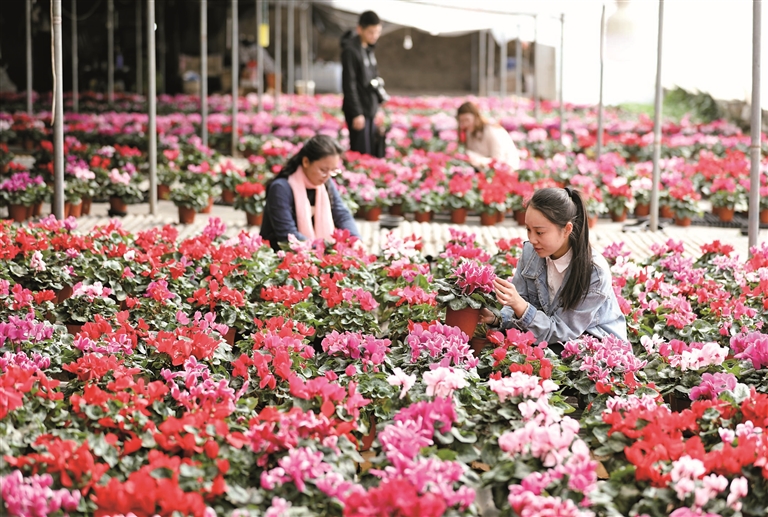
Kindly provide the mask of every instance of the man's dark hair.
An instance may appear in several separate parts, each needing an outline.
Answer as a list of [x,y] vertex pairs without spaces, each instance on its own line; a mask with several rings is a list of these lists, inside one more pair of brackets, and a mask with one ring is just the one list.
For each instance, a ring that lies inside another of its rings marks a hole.
[[372,11],[364,11],[360,16],[358,24],[363,30],[369,26],[380,25],[381,21],[377,14]]

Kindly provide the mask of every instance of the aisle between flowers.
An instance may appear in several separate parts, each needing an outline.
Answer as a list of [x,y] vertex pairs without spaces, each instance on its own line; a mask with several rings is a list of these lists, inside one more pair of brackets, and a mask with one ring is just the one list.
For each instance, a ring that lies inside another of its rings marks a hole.
[[[512,276],[523,243],[500,240],[493,254],[480,248],[472,235],[454,230],[443,252],[430,263],[422,256],[418,239],[388,239],[379,258],[365,253],[342,231],[326,242],[292,242],[278,254],[257,236],[247,232],[225,239],[223,223],[213,218],[201,234],[181,241],[170,225],[130,235],[116,220],[85,235],[75,232],[75,220],[46,219],[24,226],[1,222],[0,313],[0,444],[3,505],[11,515],[282,515],[478,515],[477,490],[489,490],[503,515],[760,515],[766,498],[768,401],[768,337],[760,332],[768,316],[768,247],[757,248],[746,261],[718,242],[704,248],[698,260],[682,258],[682,245],[669,241],[643,261],[628,260],[619,244],[605,251],[615,274],[615,290],[630,324],[630,341],[584,339],[567,344],[561,359],[527,334],[512,330],[503,333],[480,326],[475,333],[490,342],[477,356],[469,345],[470,335],[442,323],[445,308],[458,297],[486,291],[494,275]],[[572,395],[577,393],[585,410],[580,422],[570,416]],[[682,398],[693,402],[689,409],[671,411],[665,400],[679,406]],[[452,300],[438,296],[441,288],[457,284]],[[611,477],[598,479],[599,458]]]

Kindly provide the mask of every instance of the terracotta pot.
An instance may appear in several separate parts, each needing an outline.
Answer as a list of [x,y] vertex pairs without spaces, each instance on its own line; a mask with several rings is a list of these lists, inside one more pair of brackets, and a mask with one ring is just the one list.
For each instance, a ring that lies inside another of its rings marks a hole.
[[674,222],[676,226],[686,227],[691,225],[691,218],[689,217],[677,217],[677,216],[674,218]]
[[225,341],[231,346],[234,345],[236,334],[236,329],[234,328],[230,328],[224,337]]
[[720,220],[724,222],[732,222],[735,214],[735,209],[726,207],[719,207],[719,211],[718,216]]
[[446,311],[445,323],[446,325],[459,327],[471,339],[478,324],[480,316],[480,309],[473,309],[468,307],[457,311],[447,308]]
[[231,190],[225,189],[222,190],[221,198],[222,202],[230,205],[234,203],[235,199],[235,192]]
[[178,207],[179,217],[179,222],[182,224],[190,224],[194,223],[196,212],[194,208],[180,206]]
[[490,213],[482,212],[480,215],[480,221],[482,226],[494,226],[498,221],[498,216],[497,212]]
[[590,216],[588,219],[588,227],[591,228],[592,228],[596,225],[598,220],[598,216],[594,215],[596,216]]
[[82,201],[81,201],[77,204],[71,204],[70,207],[70,211],[69,216],[76,217],[74,218],[79,218],[82,214]]
[[673,219],[675,216],[675,214],[673,210],[670,206],[666,205],[662,205],[661,207],[660,205],[659,213],[660,217],[669,219]]
[[71,204],[67,202],[65,202],[64,205],[64,216],[65,218],[69,217],[71,210]]
[[650,205],[648,204],[637,204],[634,211],[635,216],[640,217],[642,217],[649,216],[650,212]]
[[499,211],[497,214],[497,223],[503,223],[505,219],[506,215],[506,213],[502,211]]
[[42,208],[43,204],[42,203],[38,203],[34,205],[33,204],[32,216],[35,217],[40,217],[42,213]]
[[82,201],[82,215],[90,215],[92,204],[92,199],[90,198],[83,198]]
[[465,224],[468,211],[468,208],[460,208],[458,209],[453,209],[451,212],[451,223],[458,224]]
[[417,222],[423,223],[427,223],[431,222],[432,218],[432,212],[415,212],[414,215],[414,220]]
[[376,423],[377,421],[375,415],[370,415],[369,422],[369,434],[362,437],[358,445],[358,451],[366,451],[370,449],[376,437]]
[[399,216],[403,216],[404,212],[403,209],[403,205],[402,203],[398,203],[393,205],[389,207],[389,214],[392,215]]
[[263,222],[263,213],[253,214],[246,212],[247,224],[250,226],[261,226]]
[[514,213],[514,217],[517,223],[521,226],[525,226],[525,215],[526,211],[524,210],[516,210]]
[[31,219],[33,217],[34,207],[32,206],[27,206],[26,209],[26,217],[27,219]]
[[354,217],[358,219],[366,219],[367,211],[367,209],[363,207],[359,207],[357,211],[356,212]]
[[59,304],[73,295],[73,287],[65,284],[61,289],[56,292],[56,303]]
[[29,138],[27,138],[23,140],[22,145],[23,149],[26,150],[33,150],[35,147],[35,141]]
[[470,347],[472,348],[475,357],[479,357],[483,349],[489,344],[490,344],[490,340],[484,337],[475,337],[470,340]]
[[168,185],[158,184],[157,187],[157,198],[163,200],[169,200],[170,198],[170,186]]
[[213,197],[209,197],[209,201],[208,205],[199,211],[199,213],[208,214],[212,213],[213,201],[214,203]]
[[723,207],[717,206],[713,206],[711,210],[711,213],[719,218]]
[[760,223],[763,224],[768,224],[768,209],[764,209],[760,211]]
[[622,222],[626,220],[627,218],[627,209],[625,208],[623,212],[619,214],[613,213],[610,214],[612,222]]
[[69,334],[73,335],[77,335],[82,329],[82,324],[66,324],[66,327]]
[[27,218],[28,215],[26,206],[22,205],[14,204],[8,205],[9,216],[13,221],[18,222],[24,222]]
[[378,221],[381,215],[382,209],[381,207],[376,206],[368,208],[365,219],[372,222]]
[[118,212],[127,213],[127,205],[122,198],[115,196],[109,197],[110,207],[113,212]]

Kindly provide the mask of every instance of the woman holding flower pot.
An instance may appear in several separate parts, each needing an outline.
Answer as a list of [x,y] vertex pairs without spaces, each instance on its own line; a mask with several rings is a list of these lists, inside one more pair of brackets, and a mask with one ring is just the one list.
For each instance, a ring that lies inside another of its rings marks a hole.
[[497,298],[504,306],[498,318],[489,309],[483,309],[481,316],[482,322],[505,329],[513,327],[532,332],[538,341],[546,341],[551,344],[562,343],[586,334],[601,338],[611,334],[623,339],[627,338],[626,323],[613,290],[610,269],[604,257],[592,250],[589,240],[588,216],[585,204],[579,192],[568,188],[545,188],[535,192],[527,208],[525,220],[529,241],[524,244],[523,253],[512,283],[497,277],[494,283]]
[[352,214],[342,201],[332,176],[339,172],[341,148],[332,138],[324,135],[318,135],[308,140],[297,154],[290,158],[279,174],[267,187],[266,201],[260,235],[271,243],[272,249],[279,250],[279,243],[287,241],[289,235],[293,235],[300,240],[324,238],[330,238],[336,228],[349,230],[353,236],[360,237]]

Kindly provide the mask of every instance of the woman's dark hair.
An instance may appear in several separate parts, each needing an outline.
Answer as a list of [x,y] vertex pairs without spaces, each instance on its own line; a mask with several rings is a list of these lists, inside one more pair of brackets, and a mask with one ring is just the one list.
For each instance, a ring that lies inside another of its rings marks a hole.
[[375,12],[371,11],[366,11],[361,14],[359,18],[358,25],[363,29],[369,26],[380,25],[381,21],[379,17]]
[[562,229],[571,221],[573,228],[568,238],[572,252],[572,256],[569,267],[570,273],[561,293],[562,306],[564,310],[575,309],[588,294],[592,272],[592,253],[589,238],[588,216],[586,206],[580,192],[568,187],[564,188],[546,188],[535,191],[527,207],[536,209],[544,215],[548,220]]
[[286,178],[294,173],[302,163],[304,157],[308,158],[309,162],[311,163],[329,156],[337,156],[341,155],[343,151],[339,144],[331,137],[324,135],[316,135],[305,142],[300,151],[290,158],[275,179],[282,178]]
[[457,118],[463,114],[472,114],[475,120],[472,132],[473,136],[478,137],[484,130],[486,123],[479,111],[477,105],[471,102],[465,102],[457,109]]

